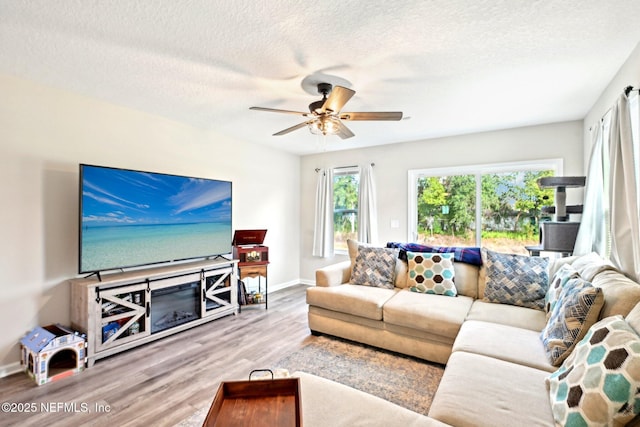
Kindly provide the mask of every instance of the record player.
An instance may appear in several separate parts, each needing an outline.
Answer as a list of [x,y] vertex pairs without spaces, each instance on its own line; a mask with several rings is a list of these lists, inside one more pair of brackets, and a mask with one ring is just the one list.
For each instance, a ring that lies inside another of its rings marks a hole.
[[253,265],[268,264],[268,247],[262,244],[266,235],[267,231],[266,229],[255,229],[251,230],[236,230],[234,234],[232,245],[233,245],[233,258],[239,260],[239,266],[248,265]]

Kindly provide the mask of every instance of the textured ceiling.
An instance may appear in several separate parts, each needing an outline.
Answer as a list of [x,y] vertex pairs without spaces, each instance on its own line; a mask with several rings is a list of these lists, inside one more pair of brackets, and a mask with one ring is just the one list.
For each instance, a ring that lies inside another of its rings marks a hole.
[[[0,73],[22,77],[176,120],[220,134],[300,154],[360,147],[583,118],[640,40],[640,0],[462,0],[360,1],[352,0],[313,2],[286,0],[235,0],[231,1],[179,0],[118,1],[114,0],[4,0],[0,2]],[[344,111],[403,111],[408,118],[399,122],[348,122],[355,138],[327,137],[321,144],[306,128],[275,138],[272,133],[304,121],[297,116],[251,111],[250,105],[304,111],[309,103],[321,97],[307,93],[301,85],[304,78],[320,79],[323,74],[330,81],[347,81],[356,92]]]

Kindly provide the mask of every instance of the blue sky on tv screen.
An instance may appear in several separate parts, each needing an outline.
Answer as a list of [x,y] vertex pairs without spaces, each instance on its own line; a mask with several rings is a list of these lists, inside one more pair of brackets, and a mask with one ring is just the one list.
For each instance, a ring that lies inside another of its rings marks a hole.
[[115,169],[84,165],[82,173],[82,222],[84,227],[103,226],[149,225],[170,224],[185,224],[211,222],[231,222],[231,182],[135,171]]

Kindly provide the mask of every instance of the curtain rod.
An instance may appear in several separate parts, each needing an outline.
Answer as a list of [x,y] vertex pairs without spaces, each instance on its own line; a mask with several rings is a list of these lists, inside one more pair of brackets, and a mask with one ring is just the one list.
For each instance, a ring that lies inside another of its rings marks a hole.
[[[633,90],[640,91],[640,88],[638,88],[634,89],[634,87],[630,85],[624,88],[624,92],[625,96],[628,96],[630,92],[635,91]],[[603,123],[604,119],[606,116],[611,110],[611,108],[609,108],[603,115],[600,119],[599,121]],[[590,128],[589,126],[589,131],[591,131],[593,127],[592,125]]]
[[[344,166],[333,168],[336,169],[343,169],[359,167],[357,165],[353,165],[351,166]],[[315,168],[315,171],[316,173],[320,171],[322,169],[318,168]],[[369,164],[373,167],[375,166],[375,163],[373,163]]]

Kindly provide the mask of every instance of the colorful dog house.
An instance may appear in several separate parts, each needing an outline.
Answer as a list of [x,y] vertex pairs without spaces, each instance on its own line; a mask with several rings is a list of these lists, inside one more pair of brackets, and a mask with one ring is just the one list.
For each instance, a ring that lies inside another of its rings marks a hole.
[[31,331],[20,341],[21,347],[21,363],[28,374],[40,385],[77,374],[84,369],[86,362],[86,337],[60,325],[56,324],[42,327],[37,327]]

